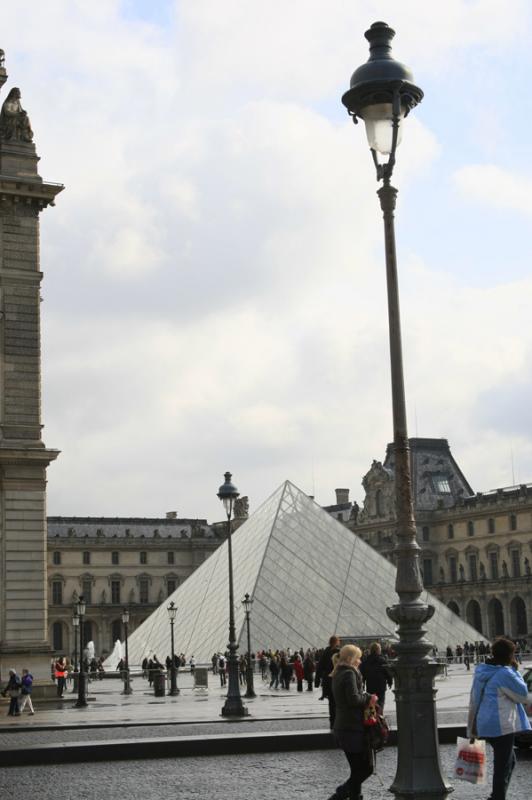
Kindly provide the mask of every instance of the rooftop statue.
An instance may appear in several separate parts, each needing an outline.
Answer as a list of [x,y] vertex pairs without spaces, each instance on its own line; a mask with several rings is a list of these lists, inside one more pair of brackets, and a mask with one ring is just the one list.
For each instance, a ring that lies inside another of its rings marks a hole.
[[14,87],[9,93],[2,106],[0,114],[0,139],[7,141],[13,141],[32,142],[33,138],[33,132],[31,128],[30,121],[26,111],[22,108],[20,100],[21,96],[20,89]]

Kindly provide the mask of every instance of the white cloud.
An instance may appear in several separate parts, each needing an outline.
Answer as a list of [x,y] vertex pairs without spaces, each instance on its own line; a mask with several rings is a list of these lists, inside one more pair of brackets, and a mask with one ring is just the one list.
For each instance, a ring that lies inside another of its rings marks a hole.
[[513,174],[509,171],[493,164],[479,165],[467,165],[457,171],[453,177],[456,186],[464,195],[483,205],[520,212],[524,214],[532,214],[532,179],[527,176]]
[[[212,0],[176,3],[176,20],[165,28],[142,20],[123,19],[121,3],[49,1],[24,16],[11,5],[3,18],[10,85],[20,85],[35,130],[43,175],[67,184],[55,207],[42,217],[44,289],[43,328],[46,442],[63,450],[49,474],[50,513],[157,514],[176,506],[182,514],[216,516],[216,490],[227,467],[254,505],[287,476],[310,491],[314,480],[319,501],[332,503],[334,485],[350,485],[360,500],[360,479],[374,457],[382,458],[391,430],[382,226],[373,170],[362,127],[350,124],[339,103],[352,69],[368,57],[363,31],[374,19],[385,18],[397,29],[396,50],[421,75],[434,75],[450,60],[455,82],[464,57],[501,50],[526,28],[527,10],[522,2],[450,2],[438,5],[418,2],[279,2],[260,5],[231,0],[221,7]],[[416,403],[424,434],[449,436],[455,455],[489,483],[500,473],[482,463],[481,446],[502,448],[489,422],[474,415],[480,398],[525,370],[531,344],[526,315],[532,287],[511,279],[501,288],[465,289],[423,261],[398,227],[409,405]],[[442,149],[432,130],[430,102],[422,115],[410,115],[395,174],[401,190],[401,215],[416,215],[411,188],[427,180],[424,202],[431,204],[439,191],[432,172]],[[498,202],[524,204],[526,188],[495,164]],[[493,175],[469,173],[469,167],[455,178],[463,191],[483,181],[478,197],[485,197]]]

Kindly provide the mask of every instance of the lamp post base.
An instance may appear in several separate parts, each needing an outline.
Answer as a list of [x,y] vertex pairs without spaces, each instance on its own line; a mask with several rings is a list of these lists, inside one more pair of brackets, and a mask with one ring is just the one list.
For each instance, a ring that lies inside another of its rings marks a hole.
[[399,657],[389,665],[394,673],[397,722],[397,771],[390,790],[398,800],[445,800],[454,788],[444,780],[440,759],[435,700],[436,692],[434,681],[440,670],[440,665],[433,661],[429,661],[427,655],[431,645],[424,637],[425,631],[422,626],[434,614],[434,607],[418,602],[402,603],[387,609],[388,617],[398,624],[399,642],[395,647]]
[[238,698],[232,698],[228,697],[222,709],[221,715],[224,717],[241,717],[249,715],[249,711],[242,702],[240,697]]
[[253,675],[253,670],[250,666],[247,671],[246,679],[247,687],[245,695],[246,698],[255,698],[256,694],[254,690]]
[[180,691],[177,686],[177,676],[176,672],[175,667],[171,671],[170,679],[171,679],[170,687],[170,691],[168,693],[169,696],[176,696],[180,694]]
[[78,698],[75,704],[75,708],[84,708],[88,706],[87,699],[87,674],[80,671],[78,679]]

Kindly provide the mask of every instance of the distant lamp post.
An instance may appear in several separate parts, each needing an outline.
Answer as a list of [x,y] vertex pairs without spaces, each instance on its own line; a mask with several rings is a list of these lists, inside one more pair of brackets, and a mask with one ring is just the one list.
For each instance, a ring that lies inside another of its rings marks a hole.
[[78,690],[78,643],[79,621],[79,617],[77,611],[77,605],[75,605],[73,614],[72,618],[72,622],[74,637],[74,658],[73,681],[72,693],[76,693]]
[[123,670],[123,674],[124,686],[122,694],[127,695],[132,694],[132,689],[130,683],[129,656],[128,658],[128,636],[129,614],[129,610],[124,607],[121,617],[124,628],[125,650],[125,667]]
[[238,717],[248,715],[248,710],[243,703],[240,695],[237,652],[238,647],[235,630],[233,576],[231,529],[231,519],[235,500],[239,497],[239,492],[231,481],[231,472],[225,472],[225,481],[219,489],[217,495],[223,503],[227,518],[227,537],[229,580],[229,640],[228,647],[229,651],[228,664],[228,689],[227,698],[222,710],[222,715],[228,717]]
[[175,659],[174,628],[177,611],[177,607],[174,601],[171,601],[167,608],[170,625],[171,635],[171,667],[170,671],[171,679],[171,683],[169,695],[171,696],[175,696],[179,694],[179,690],[177,686],[177,673]]
[[78,680],[78,698],[74,706],[80,708],[87,706],[87,674],[83,651],[84,651],[84,618],[86,609],[86,605],[83,596],[80,596],[77,605],[77,611],[79,626],[80,666]]
[[251,657],[250,621],[250,616],[253,600],[248,593],[246,593],[242,602],[245,611],[247,632],[247,664],[246,675],[247,689],[245,695],[246,698],[256,698],[256,693],[254,692],[253,677],[253,669]]
[[423,91],[415,85],[410,70],[391,56],[391,41],[396,33],[384,22],[375,22],[365,34],[370,44],[370,59],[352,74],[349,90],[341,98],[354,122],[363,119],[377,177],[384,184],[377,192],[383,212],[387,282],[393,416],[397,542],[395,553],[397,567],[396,588],[400,602],[387,610],[387,614],[398,626],[399,642],[395,647],[398,658],[393,664],[397,713],[398,747],[397,772],[390,790],[399,798],[443,800],[452,789],[442,776],[437,736],[434,681],[439,666],[428,659],[432,645],[425,639],[423,625],[434,615],[434,607],[425,604],[422,597],[423,585],[420,568],[420,548],[417,543],[411,485],[409,444],[406,420],[394,222],[394,214],[397,191],[390,183],[404,118],[423,98]]

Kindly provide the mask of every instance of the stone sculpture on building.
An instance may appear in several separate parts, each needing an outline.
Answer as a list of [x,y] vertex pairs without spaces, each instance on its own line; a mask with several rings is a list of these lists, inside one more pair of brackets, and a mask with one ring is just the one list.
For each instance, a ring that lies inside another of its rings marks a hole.
[[33,133],[28,115],[21,105],[21,93],[19,88],[15,87],[8,94],[0,112],[0,139],[7,141],[14,141],[33,142]]
[[246,496],[236,498],[234,506],[234,514],[235,518],[240,519],[247,519],[249,515],[249,498]]

